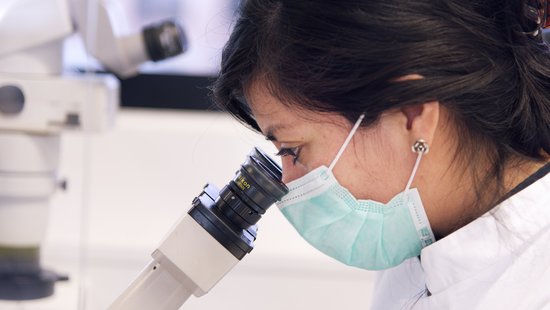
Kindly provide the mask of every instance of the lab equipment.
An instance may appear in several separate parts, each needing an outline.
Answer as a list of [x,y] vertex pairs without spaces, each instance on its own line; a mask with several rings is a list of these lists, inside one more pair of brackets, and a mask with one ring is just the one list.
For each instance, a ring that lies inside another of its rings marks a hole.
[[40,265],[40,246],[47,227],[48,207],[50,198],[58,188],[64,187],[65,183],[58,180],[57,173],[59,167],[60,135],[64,129],[78,129],[89,132],[98,132],[109,128],[113,122],[118,105],[118,82],[111,74],[68,74],[63,72],[62,57],[63,42],[66,37],[76,32],[82,36],[86,49],[111,71],[119,76],[124,77],[137,73],[138,65],[147,60],[158,60],[178,54],[185,50],[186,42],[182,29],[173,21],[166,21],[146,28],[140,33],[123,33],[124,17],[116,1],[100,0],[76,0],[70,3],[66,0],[5,0],[0,3],[0,110],[0,206],[0,299],[21,300],[41,298],[51,295],[54,289],[54,282],[68,278],[43,269]]
[[288,189],[281,180],[282,176],[281,167],[258,148],[254,148],[233,178],[221,191],[211,184],[206,185],[202,193],[193,200],[191,209],[179,220],[152,254],[153,259],[114,303],[110,306],[110,310],[178,309],[192,294],[198,297],[205,294],[248,253],[252,250],[257,231],[256,224],[269,207],[287,193]]

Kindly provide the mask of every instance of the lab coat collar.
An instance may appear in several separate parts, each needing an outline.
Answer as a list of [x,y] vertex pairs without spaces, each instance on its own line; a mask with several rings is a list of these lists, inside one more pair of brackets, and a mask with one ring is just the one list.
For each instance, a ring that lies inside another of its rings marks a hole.
[[504,201],[487,213],[465,226],[422,250],[421,255],[421,263],[425,273],[427,289],[432,293],[438,293],[461,281],[475,277],[484,270],[504,268],[514,259],[514,253],[521,252],[522,248],[528,246],[531,240],[535,239],[537,235],[550,227],[550,173]]

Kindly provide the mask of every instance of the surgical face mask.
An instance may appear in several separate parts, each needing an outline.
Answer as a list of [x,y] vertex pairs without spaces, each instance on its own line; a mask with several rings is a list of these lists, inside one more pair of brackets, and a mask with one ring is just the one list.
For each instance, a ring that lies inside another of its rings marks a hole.
[[413,147],[418,156],[405,190],[394,197],[386,204],[371,200],[358,200],[345,188],[341,186],[334,176],[332,170],[358,128],[365,115],[361,115],[330,166],[322,166],[287,184],[289,191],[277,205],[284,215],[304,239],[320,251],[333,258],[348,265],[370,270],[386,269],[398,265],[406,259],[420,255],[422,248],[434,242],[435,238],[431,229],[418,192],[410,187],[423,153],[427,152],[427,145],[421,139]]

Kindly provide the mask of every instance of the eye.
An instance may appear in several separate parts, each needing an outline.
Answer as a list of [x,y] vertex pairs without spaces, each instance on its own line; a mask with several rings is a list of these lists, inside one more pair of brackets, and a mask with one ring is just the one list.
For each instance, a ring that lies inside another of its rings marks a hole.
[[287,156],[291,156],[293,159],[292,161],[295,165],[298,160],[300,148],[298,147],[295,147],[291,148],[282,148],[274,155],[283,157]]

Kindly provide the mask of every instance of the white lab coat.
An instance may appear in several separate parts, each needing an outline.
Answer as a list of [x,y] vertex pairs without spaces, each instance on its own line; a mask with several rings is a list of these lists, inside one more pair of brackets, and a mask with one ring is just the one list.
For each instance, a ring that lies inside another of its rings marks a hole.
[[371,310],[415,309],[413,310],[438,309],[522,309],[550,309],[550,173],[506,200],[478,219],[422,250],[420,258],[412,258],[393,268],[378,273]]

